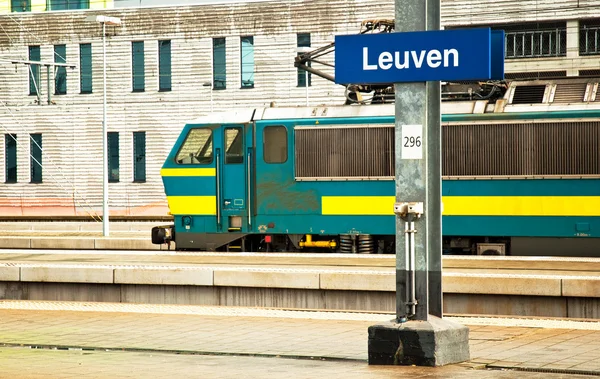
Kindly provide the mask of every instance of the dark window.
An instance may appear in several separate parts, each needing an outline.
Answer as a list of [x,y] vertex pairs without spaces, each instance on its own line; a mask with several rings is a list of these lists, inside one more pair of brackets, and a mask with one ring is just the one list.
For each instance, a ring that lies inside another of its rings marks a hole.
[[226,89],[226,45],[225,38],[213,38],[213,89]]
[[226,152],[225,159],[225,163],[229,164],[230,163],[236,164],[237,163],[243,163],[243,137],[242,128],[237,127],[235,128],[225,128],[225,148]]
[[119,182],[119,132],[108,132],[108,178],[109,182]]
[[[27,65],[30,69],[29,76],[29,95],[37,95],[40,88],[40,69],[39,65]],[[41,56],[40,53],[40,46],[29,46],[29,61],[40,61]]]
[[[297,72],[297,83],[298,87],[306,87],[306,80],[308,75],[308,86],[311,86],[311,73],[298,67]],[[311,40],[310,33],[299,33],[297,36],[297,47],[301,48],[302,47],[306,48],[311,46]],[[310,66],[310,62],[309,61],[307,65]],[[300,55],[300,53],[297,54]]]
[[198,128],[190,130],[176,157],[176,162],[179,164],[208,164],[213,162],[213,151],[212,130],[207,128]]
[[134,168],[134,182],[146,182],[146,132],[133,132]]
[[169,40],[158,41],[159,45],[159,91],[171,91],[171,41]]
[[5,183],[17,183],[17,145],[16,141],[17,135],[15,134],[5,134]]
[[80,44],[80,89],[81,93],[92,93],[92,47],[90,43],[85,44]]
[[132,43],[132,87],[134,92],[143,92],[145,89],[145,76],[144,69],[145,71],[144,61],[144,41],[137,41]]
[[82,9],[89,9],[89,4],[90,0],[47,0],[47,6],[48,10],[61,10]]
[[588,19],[586,20],[579,20],[579,55],[595,55],[600,54],[600,19]]
[[288,150],[287,129],[283,126],[268,126],[264,128],[263,135],[263,158],[266,163],[283,163],[287,161]]
[[30,155],[31,179],[30,179],[32,183],[41,183],[42,181],[42,134],[31,134],[30,145]]
[[551,57],[566,55],[566,22],[553,22],[545,23],[536,22],[534,23],[514,23],[501,25],[497,24],[492,26],[492,30],[505,30],[505,58],[509,59],[516,58]]
[[[56,67],[55,84],[55,95],[67,94],[67,74],[66,67]],[[54,63],[66,63],[66,45],[54,45]]]
[[254,42],[252,36],[241,37],[241,88],[254,88]]
[[31,11],[31,0],[11,0],[11,11],[14,12],[27,12]]

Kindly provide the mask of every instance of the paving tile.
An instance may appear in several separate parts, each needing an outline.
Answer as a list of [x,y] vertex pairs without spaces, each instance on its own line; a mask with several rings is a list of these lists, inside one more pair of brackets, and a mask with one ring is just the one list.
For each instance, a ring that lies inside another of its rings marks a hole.
[[[247,310],[200,307],[204,312],[191,312],[189,307],[139,308],[129,305],[111,307],[105,304],[76,311],[71,303],[63,309],[46,310],[29,304],[29,309],[11,309],[0,307],[0,343],[31,345],[98,347],[118,349],[140,349],[238,354],[260,354],[296,356],[342,358],[365,362],[367,355],[367,328],[376,322],[365,315],[363,320],[357,315],[348,315],[348,319],[342,319],[340,314],[311,315],[307,312],[262,312]],[[472,364],[489,364],[497,366],[529,368],[554,367],[575,367],[599,373],[600,348],[579,343],[578,339],[600,334],[596,331],[567,329],[553,330],[538,328],[517,328],[475,325],[476,330],[491,337],[489,341],[470,341]],[[79,376],[80,372],[75,367],[74,371],[65,371],[65,375]],[[141,367],[156,366],[143,360]],[[176,314],[172,309],[181,309],[185,314]],[[508,335],[513,337],[504,340],[495,338]]]

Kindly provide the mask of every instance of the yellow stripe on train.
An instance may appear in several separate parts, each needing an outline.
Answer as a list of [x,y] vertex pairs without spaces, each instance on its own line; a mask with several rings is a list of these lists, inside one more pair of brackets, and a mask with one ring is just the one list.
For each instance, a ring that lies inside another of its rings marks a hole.
[[[443,215],[450,216],[600,216],[600,196],[444,196],[442,200],[443,204]],[[396,199],[392,196],[322,196],[322,215],[393,215],[393,205]]]
[[216,215],[216,196],[167,196],[168,206],[169,204],[170,213],[174,215]]
[[216,176],[216,168],[162,168],[160,172],[161,176],[166,177],[181,177],[202,176]]

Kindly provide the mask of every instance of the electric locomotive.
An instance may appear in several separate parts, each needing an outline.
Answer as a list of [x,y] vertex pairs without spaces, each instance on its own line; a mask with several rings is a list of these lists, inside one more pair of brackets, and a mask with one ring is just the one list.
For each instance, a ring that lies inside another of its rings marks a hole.
[[[159,244],[174,242],[176,250],[279,251],[313,251],[348,253],[394,253],[395,227],[395,169],[394,104],[249,109],[213,114],[187,123],[160,171],[174,224],[153,228],[152,241]],[[600,104],[594,101],[599,79],[581,79],[512,82],[502,98],[494,102],[487,99],[442,101],[443,173],[442,195],[444,254],[541,255],[598,255],[600,248]],[[575,88],[581,91],[581,101],[573,101]]]

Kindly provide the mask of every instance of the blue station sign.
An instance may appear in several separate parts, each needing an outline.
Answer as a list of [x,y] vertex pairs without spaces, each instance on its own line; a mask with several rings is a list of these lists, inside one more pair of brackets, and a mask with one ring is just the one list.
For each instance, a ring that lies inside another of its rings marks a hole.
[[352,35],[335,36],[335,82],[339,84],[376,84],[406,82],[465,80],[504,80],[504,31],[493,31],[489,28],[474,28],[453,30]]

